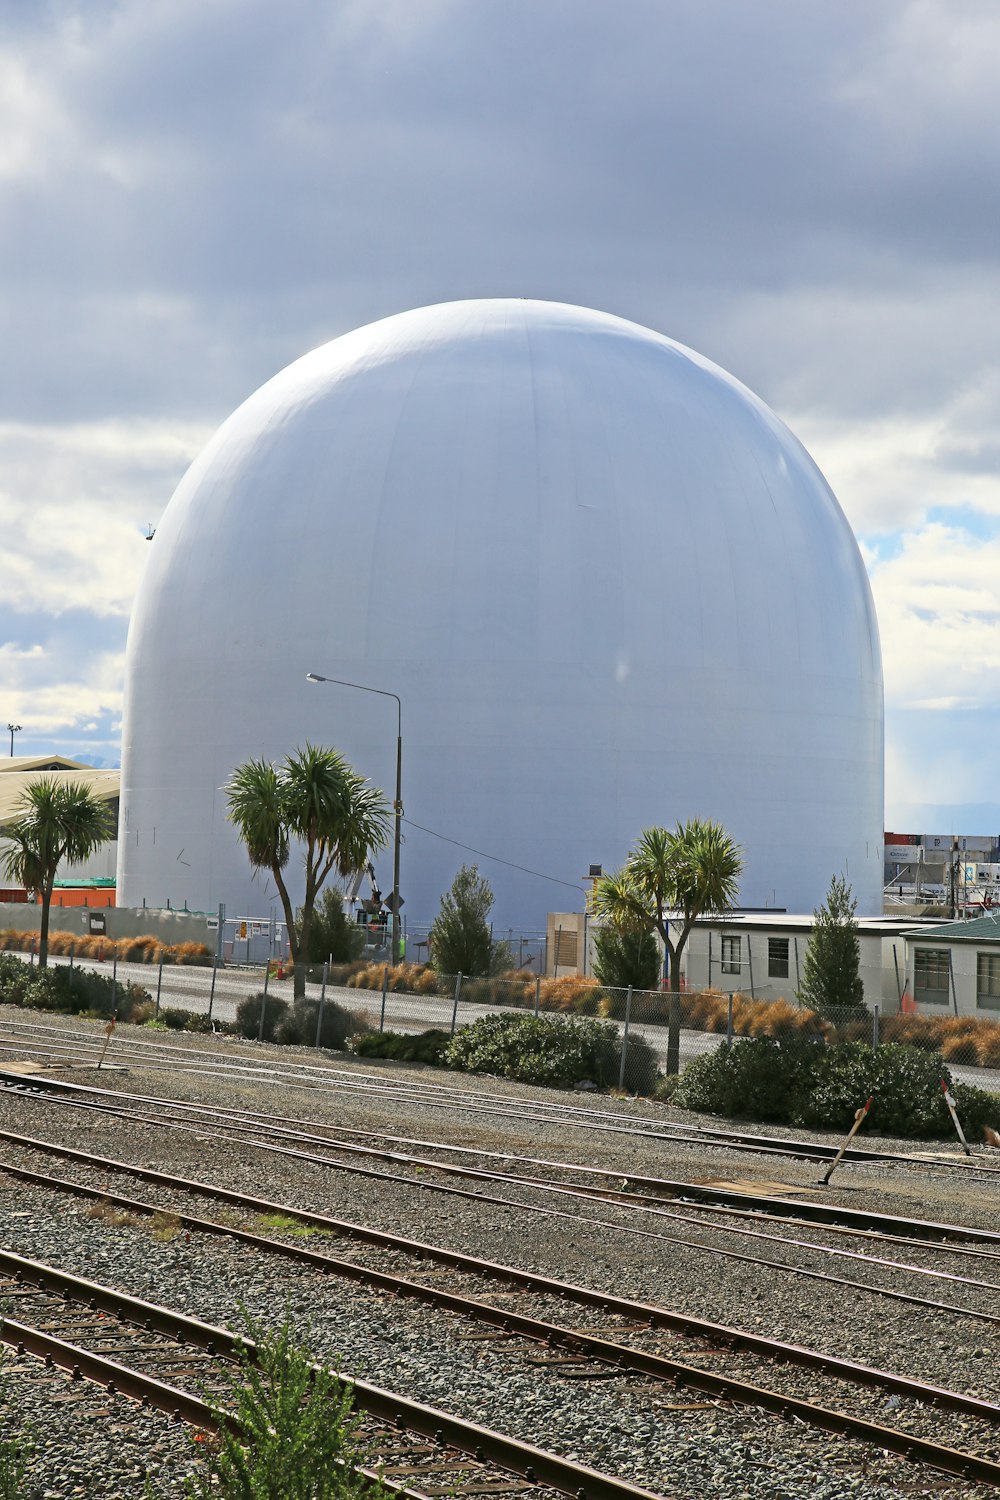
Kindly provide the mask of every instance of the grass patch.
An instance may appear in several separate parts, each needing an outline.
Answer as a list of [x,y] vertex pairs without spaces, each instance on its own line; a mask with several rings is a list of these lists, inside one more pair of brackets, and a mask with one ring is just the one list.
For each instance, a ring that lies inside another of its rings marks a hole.
[[256,1216],[256,1225],[261,1230],[265,1230],[297,1238],[306,1238],[323,1234],[324,1230],[317,1226],[310,1225],[299,1220],[282,1214],[275,1213]]

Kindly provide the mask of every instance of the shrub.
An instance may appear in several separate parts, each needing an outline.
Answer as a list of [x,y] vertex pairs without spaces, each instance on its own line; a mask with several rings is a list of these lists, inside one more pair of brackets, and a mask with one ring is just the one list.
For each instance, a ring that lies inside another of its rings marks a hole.
[[626,988],[631,985],[634,989],[648,991],[656,987],[660,974],[660,952],[652,933],[648,931],[635,932],[621,931],[611,926],[595,928],[594,943],[595,951],[594,972],[599,982],[611,988]]
[[[791,1043],[753,1037],[728,1044],[691,1062],[683,1072],[673,1100],[680,1107],[718,1114],[845,1131],[853,1123],[856,1111],[871,1095],[875,1101],[867,1120],[870,1127],[884,1134],[912,1138],[948,1136],[954,1132],[941,1089],[942,1078],[950,1084],[950,1073],[939,1057],[917,1048],[888,1043],[877,1048],[861,1041],[828,1046],[803,1040]],[[985,1125],[1000,1119],[1000,1098],[973,1087],[959,1084],[951,1088],[966,1133],[977,1136]]]
[[161,1007],[158,1018],[162,1025],[171,1030],[185,1030],[190,1013],[180,1008],[174,1007]]
[[[275,1028],[275,1039],[279,1044],[315,1046],[320,1009],[318,1000],[305,999],[296,1002],[288,1013],[282,1016]],[[323,1007],[322,1026],[319,1045],[331,1050],[343,1050],[348,1038],[369,1029],[367,1017],[327,999]],[[268,1010],[272,1002],[269,995]],[[259,1007],[257,1013],[259,1023]]]
[[478,866],[462,865],[449,891],[442,898],[440,908],[429,933],[434,968],[441,974],[480,976],[500,973],[511,968],[511,955],[507,944],[492,940],[489,916],[494,900],[493,892],[487,880],[479,875]]
[[[309,932],[308,953],[301,954],[302,962],[320,964],[329,959],[337,963],[348,963],[359,958],[365,943],[365,929],[347,919],[344,909],[344,892],[336,887],[328,887],[323,892],[313,911]],[[302,908],[298,909],[296,916],[297,929],[301,938]]]
[[[262,991],[246,997],[237,1003],[235,1018],[235,1033],[248,1038],[255,1039],[262,1035],[264,1041],[274,1041],[276,1028],[282,1023],[289,1010],[288,1002],[270,993],[266,995]],[[262,1034],[260,1028],[262,1007],[265,1003],[264,1024]]]
[[597,1015],[604,995],[602,988],[595,978],[568,975],[560,978],[543,980],[540,989],[540,1003],[542,1008],[550,1011],[573,1012],[588,1015]]
[[0,1001],[13,1005],[23,1005],[29,986],[33,970],[21,960],[10,954],[0,953]]
[[616,1084],[620,1052],[617,1028],[613,1024],[588,1018],[496,1014],[485,1016],[458,1031],[445,1050],[446,1065],[463,1071],[488,1073],[517,1081],[545,1086],[569,1087],[588,1079],[599,1085]]
[[788,1047],[771,1038],[745,1038],[731,1044],[725,1043],[714,1051],[696,1058],[683,1069],[673,1102],[683,1108],[709,1113],[779,1122],[788,1120],[792,1097],[802,1084],[807,1059],[801,1047]]
[[326,1497],[330,1500],[378,1500],[386,1491],[356,1471],[372,1463],[371,1455],[360,1446],[358,1419],[353,1415],[350,1385],[340,1382],[330,1371],[315,1365],[295,1343],[288,1318],[274,1335],[246,1316],[247,1328],[256,1346],[254,1358],[246,1352],[228,1374],[222,1399],[212,1403],[221,1431],[208,1450],[207,1470],[186,1480],[186,1494],[196,1500],[248,1500],[252,1497]]
[[866,1015],[863,982],[860,973],[860,947],[855,916],[856,904],[850,886],[843,877],[833,876],[825,902],[814,914],[814,924],[806,952],[799,998],[812,1009],[822,1015]]
[[[640,1033],[630,1031],[626,1053],[626,1063],[624,1077],[624,1087],[629,1093],[646,1096],[654,1094],[660,1076],[658,1056],[655,1051]],[[620,1060],[621,1047],[619,1043],[618,1054]]]
[[169,949],[169,962],[179,965],[210,966],[212,961],[212,954],[206,944],[191,941],[173,945]]
[[853,1121],[856,1109],[871,1095],[875,1100],[868,1118],[870,1128],[885,1134],[915,1138],[946,1135],[954,1131],[941,1090],[942,1077],[950,1083],[950,1073],[939,1058],[916,1048],[891,1043],[876,1048],[863,1043],[847,1043],[823,1051],[816,1060],[809,1090],[801,1096],[793,1118],[797,1123],[847,1129]]
[[421,1063],[432,1066],[443,1066],[445,1062],[445,1053],[451,1039],[449,1033],[438,1029],[431,1029],[415,1035],[393,1032],[371,1032],[353,1037],[350,1041],[350,1050],[359,1057],[386,1058],[394,1060]]

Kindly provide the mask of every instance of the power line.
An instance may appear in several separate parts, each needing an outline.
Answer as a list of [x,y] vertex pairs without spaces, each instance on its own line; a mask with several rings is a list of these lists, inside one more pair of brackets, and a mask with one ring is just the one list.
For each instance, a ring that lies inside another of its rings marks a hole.
[[583,885],[569,882],[545,874],[474,848],[454,839],[418,824],[405,817],[401,821],[412,827],[478,856],[501,864],[538,878],[574,889],[579,895]]

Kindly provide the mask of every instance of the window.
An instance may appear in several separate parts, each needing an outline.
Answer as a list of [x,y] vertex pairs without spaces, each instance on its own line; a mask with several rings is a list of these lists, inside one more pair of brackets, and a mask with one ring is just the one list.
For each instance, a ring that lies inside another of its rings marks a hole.
[[789,978],[789,939],[769,937],[768,942],[768,977]]
[[914,997],[918,1002],[947,1004],[949,997],[949,953],[947,949],[937,950],[916,948],[914,954]]
[[1000,1011],[1000,955],[980,953],[977,956],[977,1006]]
[[723,974],[739,974],[741,969],[741,938],[737,936],[727,936],[723,935],[721,940],[722,944],[722,953],[721,968]]

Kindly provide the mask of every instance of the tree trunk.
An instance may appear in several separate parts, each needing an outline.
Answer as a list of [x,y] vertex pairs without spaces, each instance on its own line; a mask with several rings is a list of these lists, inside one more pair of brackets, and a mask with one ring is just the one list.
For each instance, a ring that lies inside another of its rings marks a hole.
[[38,964],[39,969],[47,968],[50,909],[52,894],[52,884],[44,886],[40,893],[42,906],[40,924]]
[[[299,997],[298,987],[300,982],[300,966],[298,960],[298,945],[294,922],[294,914],[288,893],[283,880],[279,866],[272,866],[272,872],[282,905],[288,937],[290,955],[293,965],[294,999]],[[301,977],[304,986],[304,972]]]
[[677,1075],[680,1070],[679,1052],[680,1048],[681,1012],[681,951],[679,946],[669,953],[670,1004],[669,1011],[666,1068],[667,1075]]
[[308,891],[302,908],[301,929],[296,938],[296,952],[293,971],[294,999],[297,1001],[305,998],[306,969],[309,961],[310,948],[309,943],[314,909],[315,897],[310,900]]

